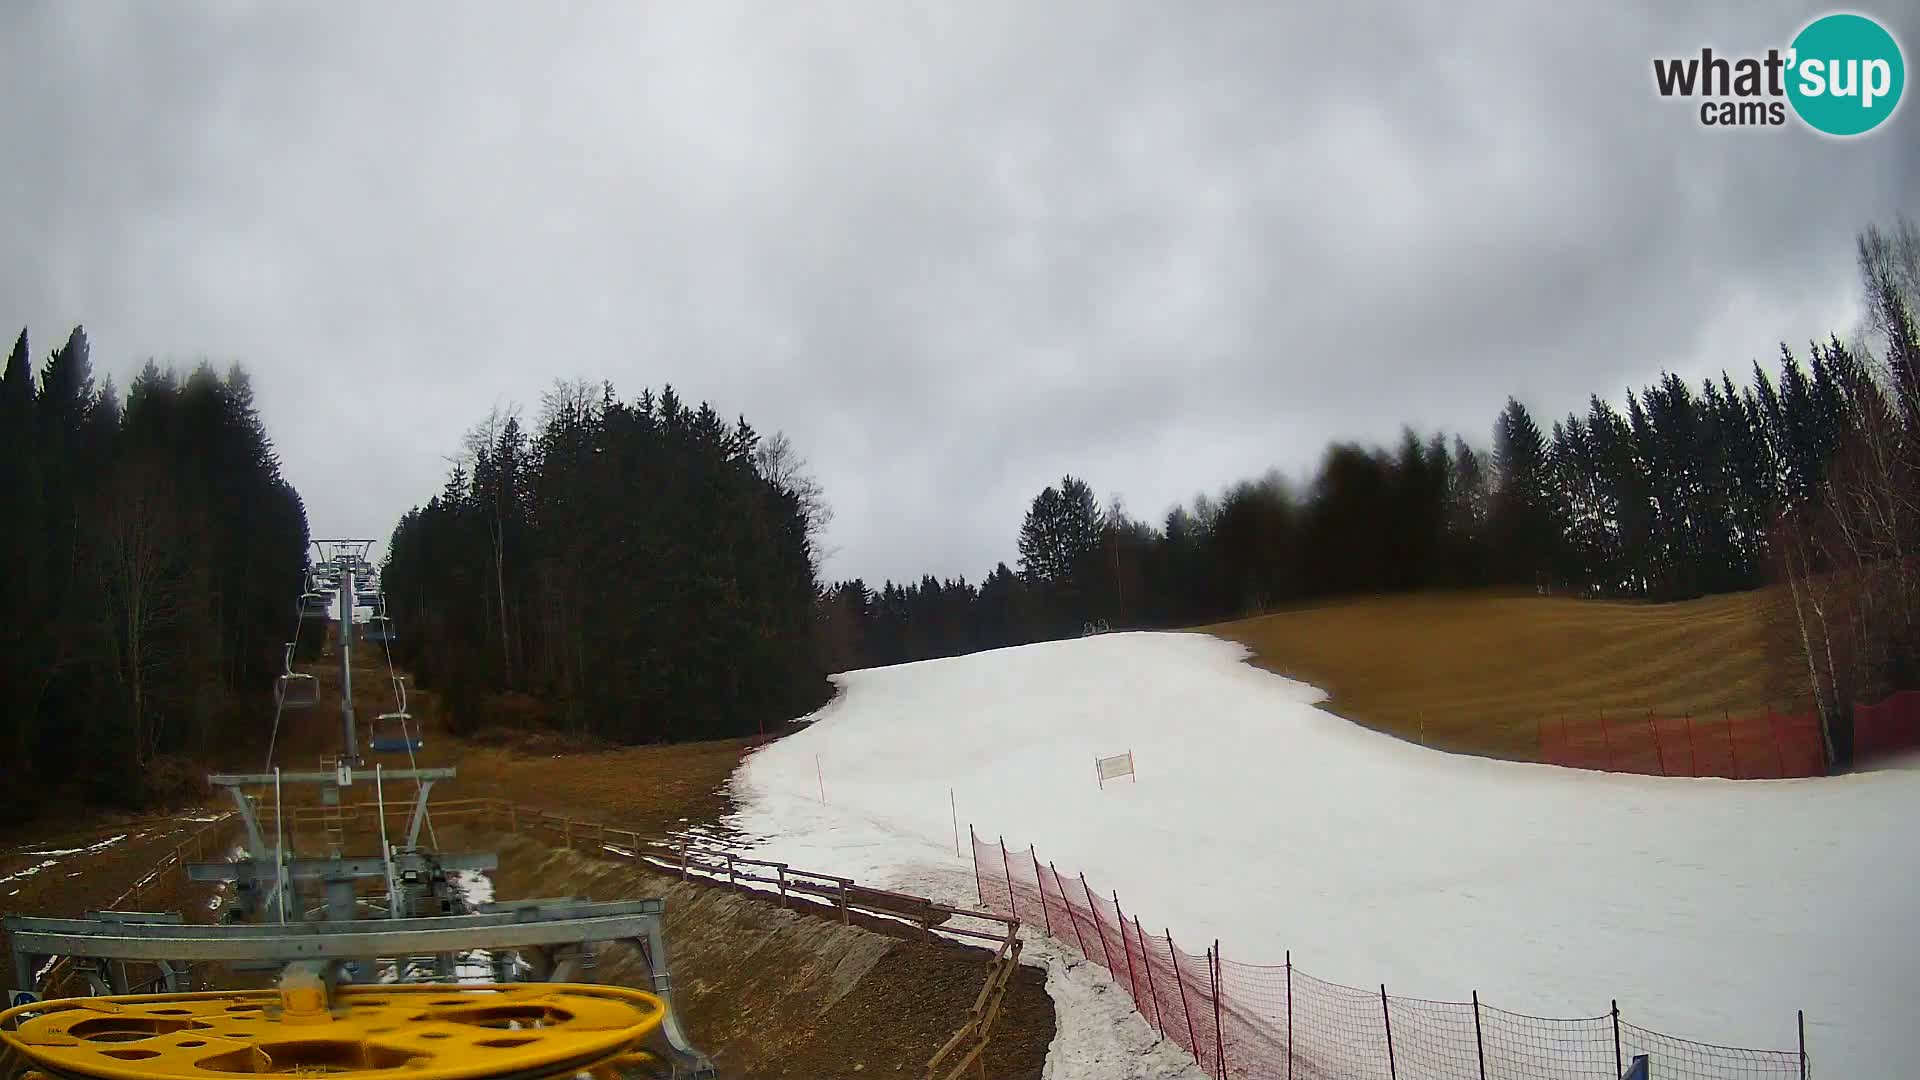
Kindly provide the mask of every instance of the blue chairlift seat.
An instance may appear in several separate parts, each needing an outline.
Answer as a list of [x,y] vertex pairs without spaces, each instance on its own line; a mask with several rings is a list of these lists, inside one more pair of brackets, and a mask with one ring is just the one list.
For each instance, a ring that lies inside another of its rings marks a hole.
[[[379,714],[374,725],[375,732],[369,740],[369,749],[376,753],[408,753],[422,749],[423,740],[408,733],[408,723],[411,718],[407,712]],[[382,735],[378,733],[383,726],[398,731],[398,735]]]

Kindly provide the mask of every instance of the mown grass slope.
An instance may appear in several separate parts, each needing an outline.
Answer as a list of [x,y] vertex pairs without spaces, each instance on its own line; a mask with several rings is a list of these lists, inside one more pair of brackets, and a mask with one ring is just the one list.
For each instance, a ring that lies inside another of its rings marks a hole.
[[1779,671],[1767,613],[1777,599],[1767,592],[1740,593],[1668,605],[1468,592],[1358,598],[1198,628],[1249,645],[1259,666],[1323,687],[1332,696],[1326,707],[1355,722],[1442,749],[1522,760],[1536,759],[1538,724],[1598,716],[1697,715],[1800,706]]

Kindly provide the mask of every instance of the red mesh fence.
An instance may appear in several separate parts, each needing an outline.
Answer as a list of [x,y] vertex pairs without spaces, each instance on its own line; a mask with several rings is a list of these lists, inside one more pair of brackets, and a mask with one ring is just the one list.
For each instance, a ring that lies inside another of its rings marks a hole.
[[1650,1075],[1661,1080],[1803,1080],[1811,1074],[1805,1052],[1736,1049],[1676,1038],[1622,1021],[1617,1005],[1598,1017],[1542,1018],[1498,1009],[1478,1001],[1444,1002],[1389,995],[1385,987],[1359,989],[1312,978],[1291,965],[1265,966],[1223,961],[1217,943],[1196,955],[1179,948],[1168,931],[1152,932],[1111,893],[1103,894],[1083,877],[1060,874],[1031,848],[1018,852],[973,838],[978,893],[987,907],[1019,918],[1106,969],[1129,994],[1147,1024],[1189,1053],[1214,1080],[1618,1080],[1637,1054],[1649,1056]]
[[1901,691],[1876,706],[1854,706],[1854,754],[1857,763],[1920,749],[1920,691]]
[[1658,717],[1651,714],[1542,722],[1539,727],[1540,758],[1547,763],[1586,769],[1654,775],[1770,779],[1826,775],[1826,753],[1816,715],[1767,712],[1761,715],[1705,717]]
[[[1657,717],[1652,714],[1540,722],[1538,734],[1542,762],[1595,770],[1657,775],[1765,779],[1826,775],[1825,744],[1815,713],[1786,714],[1770,712],[1744,717]],[[1854,759],[1857,763],[1920,749],[1920,691],[1900,691],[1877,705],[1853,706]]]

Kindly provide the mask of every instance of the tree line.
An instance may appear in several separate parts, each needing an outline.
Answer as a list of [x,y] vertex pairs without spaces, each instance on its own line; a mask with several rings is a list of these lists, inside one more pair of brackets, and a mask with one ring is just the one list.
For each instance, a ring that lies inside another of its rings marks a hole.
[[1087,482],[1070,474],[1034,497],[1019,528],[1019,569],[1000,563],[978,584],[932,577],[871,587],[860,578],[824,587],[816,614],[823,656],[834,671],[917,660],[1073,634],[1092,621],[1120,627],[1191,625],[1344,594],[1498,585],[1565,595],[1670,601],[1782,583],[1798,606],[1784,611],[1801,688],[1825,715],[1897,687],[1920,687],[1920,641],[1914,603],[1920,579],[1920,363],[1914,323],[1920,300],[1920,241],[1910,220],[1869,228],[1856,238],[1871,334],[1852,345],[1833,335],[1799,353],[1784,344],[1772,370],[1756,362],[1741,382],[1726,374],[1694,385],[1669,372],[1616,404],[1595,394],[1584,409],[1543,425],[1523,403],[1510,398],[1493,425],[1490,445],[1477,446],[1458,435],[1405,433],[1394,447],[1334,444],[1303,488],[1274,473],[1174,508],[1156,523],[1136,519],[1117,496],[1102,505]]
[[451,727],[464,732],[511,719],[503,709],[515,694],[538,698],[563,728],[627,744],[751,734],[812,710],[831,692],[812,640],[816,536],[827,518],[817,489],[783,436],[763,439],[743,417],[728,423],[709,405],[689,406],[669,387],[622,402],[610,387],[562,383],[548,393],[531,432],[514,413],[497,410],[473,429],[442,491],[404,516],[392,534],[382,577],[398,658],[440,694]]
[[222,374],[204,364],[184,375],[149,362],[128,388],[124,404],[110,377],[96,386],[85,330],[77,328],[35,368],[23,329],[0,376],[0,508],[0,625],[0,810],[29,814],[38,799],[63,790],[125,806],[167,795],[194,770],[176,760],[261,723],[279,673],[306,564],[307,523],[301,498],[283,478],[245,372],[237,366]]

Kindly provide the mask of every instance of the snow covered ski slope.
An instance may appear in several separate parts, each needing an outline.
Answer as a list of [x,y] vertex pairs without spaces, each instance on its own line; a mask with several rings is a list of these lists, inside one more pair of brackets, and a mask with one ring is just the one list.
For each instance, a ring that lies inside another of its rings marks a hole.
[[[837,676],[843,690],[807,730],[755,753],[735,778],[739,825],[772,857],[972,901],[971,861],[955,852],[951,788],[965,853],[968,824],[1119,891],[1129,912],[1198,949],[1218,937],[1229,960],[1278,964],[1287,949],[1300,969],[1326,980],[1454,1001],[1474,990],[1499,1007],[1544,1016],[1599,1016],[1616,997],[1637,1023],[1682,1037],[1738,1046],[1793,1048],[1795,1009],[1807,1010],[1809,1048],[1822,1076],[1920,1077],[1920,1034],[1912,1030],[1920,978],[1920,771],[1888,771],[1825,779],[1745,782],[1601,774],[1443,754],[1369,731],[1313,706],[1323,693],[1244,664],[1244,647],[1198,634],[1101,635]],[[1096,785],[1095,757],[1133,751],[1138,778]]]

